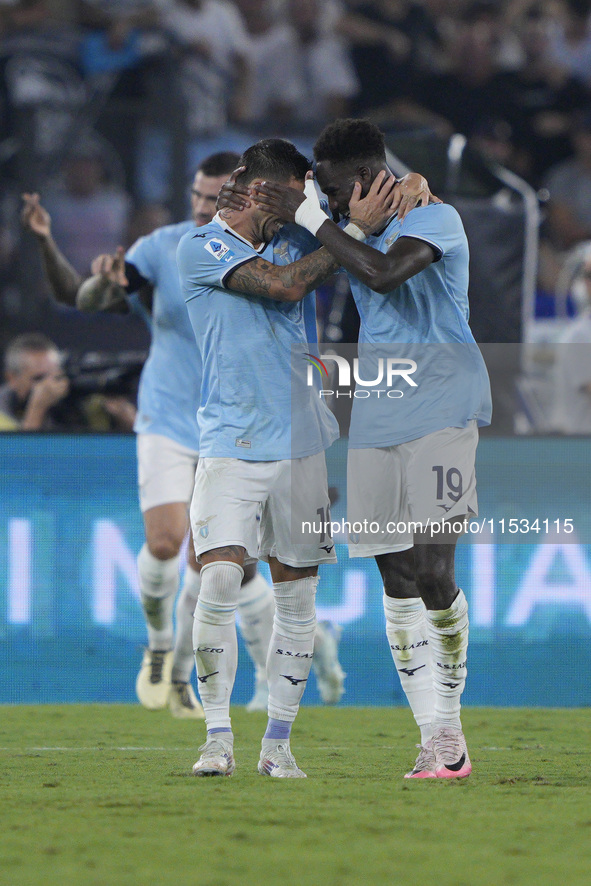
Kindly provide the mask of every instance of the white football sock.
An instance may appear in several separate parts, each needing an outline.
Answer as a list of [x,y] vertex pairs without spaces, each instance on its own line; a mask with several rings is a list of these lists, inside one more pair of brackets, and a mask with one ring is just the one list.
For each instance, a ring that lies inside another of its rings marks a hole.
[[198,600],[200,588],[200,574],[187,564],[182,587],[176,603],[175,613],[176,619],[176,632],[174,649],[172,673],[171,677],[172,681],[189,682],[194,664],[193,640],[192,636],[193,632],[194,612]]
[[432,737],[433,731],[432,723],[435,703],[425,608],[421,598],[391,598],[384,594],[383,603],[386,619],[386,632],[392,656],[404,691],[421,734],[421,744],[425,745]]
[[318,576],[287,582],[274,583],[275,607],[274,627],[267,660],[267,675],[269,687],[269,700],[268,709],[269,717],[278,720],[293,722],[296,716],[312,664],[316,623],[315,608],[315,598]]
[[215,561],[202,567],[200,593],[194,616],[193,641],[197,668],[199,693],[205,714],[208,730],[231,728],[229,710],[230,698],[235,679],[237,662],[236,613],[243,570],[238,564],[228,561]]
[[460,589],[449,610],[426,610],[435,696],[434,724],[454,726],[461,729],[460,714],[460,697],[465,685],[466,675],[466,657],[468,642],[468,605],[463,593]]
[[249,654],[255,665],[256,680],[257,685],[267,680],[266,663],[273,627],[275,608],[273,589],[259,572],[251,580],[243,584],[240,590],[238,609],[238,626],[247,648]]
[[173,615],[174,603],[179,583],[179,556],[166,560],[159,560],[150,553],[148,546],[145,543],[139,553],[137,560],[141,592],[141,600],[147,627],[149,648],[153,650],[170,650],[173,645]]

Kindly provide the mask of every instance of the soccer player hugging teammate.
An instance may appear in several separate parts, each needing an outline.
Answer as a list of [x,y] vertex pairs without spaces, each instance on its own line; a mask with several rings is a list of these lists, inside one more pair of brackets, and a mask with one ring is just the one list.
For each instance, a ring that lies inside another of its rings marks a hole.
[[[60,251],[51,234],[51,219],[36,194],[24,194],[23,223],[36,235],[54,296],[59,302],[78,305],[83,311],[139,309],[153,333],[150,353],[142,372],[137,420],[138,482],[146,539],[138,558],[142,606],[148,634],[148,644],[136,682],[136,693],[143,706],[153,711],[168,706],[174,717],[203,719],[203,711],[192,690],[190,678],[194,664],[192,633],[194,610],[199,592],[199,570],[190,539],[184,581],[176,602],[176,632],[172,651],[174,601],[179,585],[179,557],[187,526],[187,509],[192,495],[199,445],[197,416],[201,387],[201,361],[179,282],[176,255],[177,243],[186,232],[209,223],[215,214],[218,192],[238,163],[240,155],[225,151],[205,158],[194,175],[190,195],[192,220],[159,228],[139,239],[125,252],[121,247],[115,255],[100,255],[93,261],[93,276],[84,282]],[[246,709],[250,711],[267,711],[268,692],[265,665],[273,626],[274,604],[272,589],[253,564],[246,565],[238,607],[240,631],[255,666],[256,690]],[[336,704],[343,693],[344,674],[338,659],[338,632],[329,621],[317,624],[313,665],[322,702]],[[150,296],[151,310],[145,310],[139,293]],[[300,238],[307,233],[296,228]]]
[[[235,167],[240,156],[229,151],[209,156],[198,168],[191,185],[191,220],[161,227],[136,241],[124,254],[99,256],[94,262],[99,272],[81,285],[76,302],[84,310],[110,309],[129,300],[143,314],[151,329],[152,338],[149,356],[143,368],[139,391],[139,412],[136,420],[139,498],[147,537],[137,559],[142,603],[149,643],[136,682],[136,694],[144,707],[153,710],[169,707],[175,718],[203,718],[203,712],[189,682],[194,665],[192,633],[193,614],[199,594],[200,582],[199,569],[190,543],[183,585],[178,596],[180,551],[187,531],[187,511],[192,494],[199,449],[199,432],[196,414],[201,396],[201,362],[179,282],[175,251],[182,236],[210,222],[216,212],[216,200],[220,187]],[[265,662],[272,628],[274,606],[271,588],[252,563],[245,571],[239,606],[240,629],[255,666],[257,686],[249,710],[266,710]],[[148,289],[152,294],[151,314],[142,309],[135,294]],[[173,611],[176,597],[176,638],[173,634]]]
[[[276,610],[267,663],[269,690],[268,722],[257,770],[273,777],[305,778],[290,752],[290,733],[311,667],[314,647],[315,609],[318,564],[335,561],[333,546],[316,534],[295,542],[291,529],[313,519],[329,504],[324,450],[338,437],[337,425],[330,411],[305,383],[305,372],[292,372],[292,348],[307,352],[315,329],[315,288],[340,266],[325,248],[303,255],[318,246],[314,238],[289,237],[279,216],[250,204],[241,210],[223,208],[209,225],[183,236],[176,255],[188,310],[202,358],[203,376],[199,416],[201,449],[190,513],[196,552],[202,564],[200,598],[195,612],[194,635],[200,694],[206,717],[208,737],[193,771],[195,775],[231,775],[235,767],[229,705],[236,669],[237,647],[234,619],[244,564],[259,556],[270,563]],[[289,141],[267,138],[248,149],[241,159],[240,183],[252,186],[264,180],[283,183],[302,193],[310,164]],[[376,215],[384,220],[388,214],[382,205]]]
[[375,556],[383,581],[387,635],[398,674],[421,734],[420,753],[408,778],[452,778],[470,775],[471,765],[460,719],[460,697],[465,684],[468,635],[468,606],[463,592],[456,586],[454,562],[455,548],[464,518],[477,512],[474,464],[479,427],[491,421],[490,389],[485,365],[468,325],[468,244],[458,212],[447,204],[430,204],[408,214],[403,220],[394,214],[376,235],[357,209],[357,201],[371,193],[388,175],[383,134],[367,120],[338,120],[326,127],[315,144],[317,182],[328,199],[331,212],[350,218],[348,229],[352,238],[324,214],[313,191],[305,195],[271,184],[258,188],[257,204],[309,229],[347,271],[361,320],[359,340],[360,378],[376,378],[369,372],[391,358],[415,369],[417,381],[401,399],[354,398],[350,432],[348,468],[348,522],[375,522],[382,530],[379,535],[350,535],[349,556]]

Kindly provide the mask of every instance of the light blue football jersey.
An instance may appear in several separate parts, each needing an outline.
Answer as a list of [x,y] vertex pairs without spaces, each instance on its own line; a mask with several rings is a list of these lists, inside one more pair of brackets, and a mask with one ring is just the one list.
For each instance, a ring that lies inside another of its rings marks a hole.
[[258,251],[216,216],[212,223],[184,235],[177,250],[178,267],[190,318],[203,360],[201,403],[198,415],[200,430],[200,454],[206,457],[229,457],[255,461],[271,461],[309,456],[325,449],[339,436],[337,423],[314,387],[307,386],[309,336],[315,336],[315,299],[312,293],[296,304],[238,293],[226,287],[232,271],[260,256],[276,264],[289,264],[309,249],[298,233],[289,240],[289,227]]
[[[385,294],[378,294],[349,274],[350,285],[360,315],[359,354],[359,376],[365,380],[378,380],[381,368],[385,374],[378,385],[359,385],[353,404],[349,444],[353,448],[383,447],[409,441],[447,427],[465,427],[473,419],[480,425],[490,424],[491,399],[488,375],[482,356],[469,327],[468,282],[469,253],[467,240],[459,214],[449,204],[431,204],[412,210],[402,223],[394,217],[382,232],[367,239],[369,245],[385,254],[398,237],[408,236],[426,241],[435,249],[438,259],[394,290]],[[388,380],[388,368],[395,371]],[[360,396],[361,389],[371,392]]]
[[149,355],[141,375],[138,397],[138,412],[134,428],[137,433],[161,434],[195,451],[199,451],[199,433],[196,413],[198,408],[201,385],[201,359],[179,281],[176,260],[176,250],[181,237],[189,231],[198,230],[192,220],[159,228],[147,236],[140,238],[127,252],[125,257],[154,288],[154,295],[151,322],[152,340]]

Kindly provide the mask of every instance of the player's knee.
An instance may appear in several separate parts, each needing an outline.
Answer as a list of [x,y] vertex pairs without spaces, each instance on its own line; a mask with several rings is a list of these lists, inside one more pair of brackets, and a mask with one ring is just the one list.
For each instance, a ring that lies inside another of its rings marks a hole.
[[416,584],[418,592],[428,609],[433,610],[447,609],[452,603],[457,591],[453,570],[445,560],[433,559],[428,562],[422,564],[417,568],[416,577]]
[[416,595],[416,589],[414,577],[411,579],[393,570],[382,574],[385,595],[389,597],[398,599]]
[[158,560],[168,560],[176,557],[179,553],[183,540],[183,538],[168,530],[164,530],[159,532],[154,532],[147,538],[147,542],[150,553]]

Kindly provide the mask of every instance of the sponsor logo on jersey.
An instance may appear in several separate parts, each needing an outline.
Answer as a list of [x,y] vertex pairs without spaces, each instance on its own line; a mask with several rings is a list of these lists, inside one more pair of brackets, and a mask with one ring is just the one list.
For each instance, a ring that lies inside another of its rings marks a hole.
[[251,448],[251,441],[247,440],[243,438],[236,438],[235,442],[235,446],[237,447],[244,448]]
[[219,239],[212,238],[205,245],[205,249],[213,255],[216,260],[220,261],[224,260],[229,261],[233,256],[229,246]]

